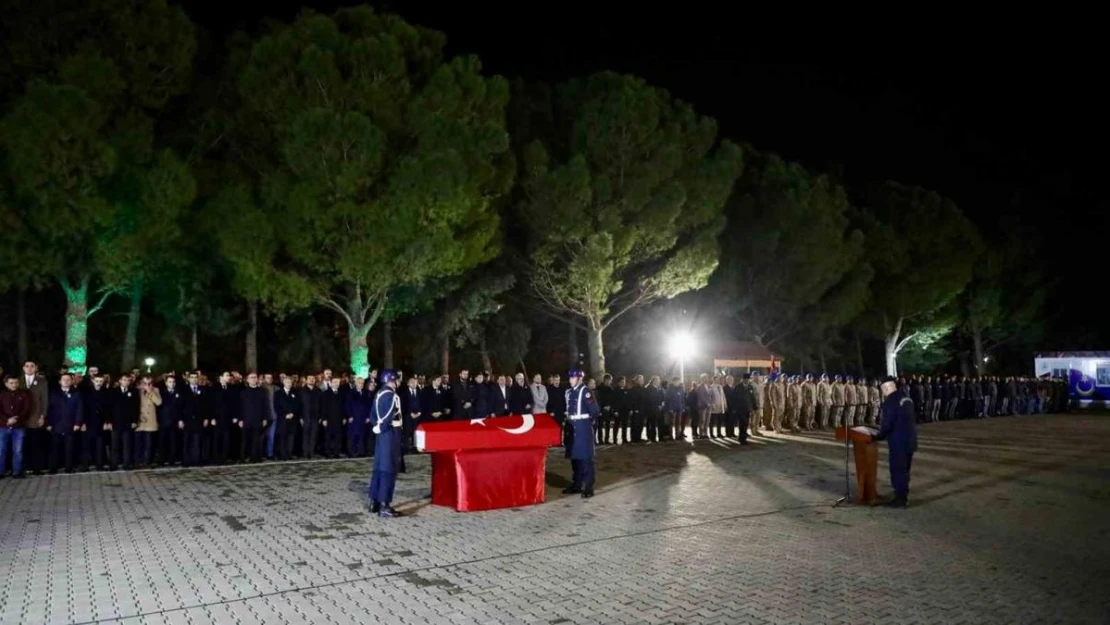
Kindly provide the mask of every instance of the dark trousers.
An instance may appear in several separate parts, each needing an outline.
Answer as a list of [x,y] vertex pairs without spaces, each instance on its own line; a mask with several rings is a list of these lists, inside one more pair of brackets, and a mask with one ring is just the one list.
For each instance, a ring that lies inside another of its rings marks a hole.
[[264,431],[261,427],[241,427],[240,449],[240,459],[244,461],[258,462],[260,460],[261,446],[261,437]]
[[625,413],[615,411],[610,415],[609,422],[609,441],[615,444],[619,443],[623,439],[624,443],[628,441],[627,435],[625,431],[627,426]]
[[190,429],[183,432],[182,459],[182,466],[198,466],[201,462],[202,441],[203,433],[201,429]]
[[172,464],[179,460],[180,436],[180,431],[176,423],[172,424],[168,423],[164,426],[160,425],[160,429],[158,434],[159,452],[158,456],[160,463],[165,465]]
[[[750,420],[750,411],[733,413],[735,421],[734,425],[738,427],[738,439],[742,442],[746,442],[748,437],[749,424]],[[730,425],[729,434],[730,438],[733,434],[733,430]]]
[[354,423],[348,426],[347,434],[348,450],[348,454],[352,457],[362,456],[365,452],[364,441],[364,431],[363,424]]
[[661,415],[657,412],[652,412],[650,413],[645,413],[644,420],[646,431],[646,439],[653,442],[657,442],[663,438],[660,426],[661,420]]
[[337,457],[340,453],[340,425],[329,423],[324,432],[324,455],[329,458]]
[[112,470],[119,466],[125,468],[129,468],[132,463],[132,451],[133,433],[127,425],[120,428],[113,428],[110,435],[110,463]]
[[738,416],[735,411],[729,410],[724,415],[724,435],[728,438],[732,438],[736,436],[736,424],[738,420]]
[[135,463],[139,465],[149,465],[152,459],[155,443],[156,432],[143,431],[135,433],[136,443],[136,450]]
[[631,411],[629,415],[628,424],[628,433],[629,435],[626,440],[630,440],[632,442],[639,442],[643,439],[644,419],[642,413],[639,411]]
[[230,460],[231,440],[231,435],[230,428],[224,425],[218,425],[208,430],[211,432],[211,440],[210,447],[213,461],[222,464]]
[[573,480],[573,484],[584,491],[593,491],[595,483],[595,473],[594,460],[577,460],[571,459]]
[[897,498],[906,499],[908,494],[913,452],[894,449],[890,449],[889,460],[892,488]]
[[387,505],[391,504],[394,495],[397,473],[374,470],[372,476],[369,495],[372,502]]
[[295,418],[288,420],[283,420],[279,423],[275,441],[275,453],[281,459],[287,460],[292,458],[293,454],[297,431]]
[[724,423],[724,414],[720,413],[711,413],[710,418],[710,436],[715,437],[721,437]]
[[56,431],[50,433],[51,450],[49,456],[49,468],[51,472],[57,471],[58,468],[63,468],[68,472],[72,472],[73,468],[73,461],[74,433],[71,429],[67,431],[62,432]]
[[315,455],[316,451],[317,439],[319,428],[319,420],[311,418],[305,420],[305,424],[303,430],[302,448],[304,457],[311,460]]
[[84,434],[82,438],[83,464],[88,467],[92,467],[99,468],[104,466],[104,453],[107,437],[103,430],[95,430],[89,429]]
[[51,444],[51,433],[43,428],[29,428],[25,429],[24,451],[26,470],[37,472],[45,470],[48,466]]

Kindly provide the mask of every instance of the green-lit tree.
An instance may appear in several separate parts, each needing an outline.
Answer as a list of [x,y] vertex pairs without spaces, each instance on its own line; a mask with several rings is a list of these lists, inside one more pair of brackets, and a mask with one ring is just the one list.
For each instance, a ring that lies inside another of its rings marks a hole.
[[249,195],[274,228],[277,245],[264,268],[254,263],[246,280],[259,289],[251,294],[275,310],[290,310],[316,302],[341,315],[347,326],[351,368],[365,373],[367,358],[366,338],[396,290],[464,271],[497,255],[498,217],[490,202],[510,186],[512,173],[503,116],[509,92],[503,79],[482,77],[477,58],[444,59],[442,34],[407,24],[400,18],[361,7],[338,11],[333,18],[306,11],[291,25],[277,27],[253,46],[238,75],[235,139],[246,148],[235,147],[256,190]]
[[952,201],[926,189],[889,182],[875,192],[862,218],[867,239],[868,258],[875,271],[875,283],[868,308],[868,326],[885,341],[886,374],[897,375],[897,356],[905,346],[923,334],[936,333],[938,312],[956,298],[971,278],[973,264],[981,245],[978,233],[973,225]]
[[[190,173],[171,152],[158,148],[153,117],[187,86],[195,44],[194,28],[182,11],[160,1],[99,0],[77,7],[67,7],[47,22],[46,33],[19,31],[21,37],[39,37],[51,42],[42,58],[31,58],[37,46],[6,42],[13,59],[11,76],[35,75],[0,123],[4,173],[10,184],[12,208],[34,250],[25,260],[62,287],[67,299],[65,361],[75,371],[85,370],[88,320],[114,291],[138,292],[138,302],[150,259],[172,252],[156,241],[174,227],[157,219],[179,210],[193,195]],[[15,12],[15,23],[42,18],[41,11],[32,4],[21,4]],[[137,325],[129,326],[132,354]]]
[[713,279],[726,305],[731,308],[745,336],[765,347],[781,349],[808,343],[815,326],[841,327],[861,312],[866,301],[872,270],[863,260],[864,248],[863,233],[849,225],[850,204],[843,189],[823,175],[812,175],[798,164],[786,162],[774,155],[755,154],[746,149],[745,171],[727,210],[729,224],[723,236],[721,264]]
[[552,127],[522,149],[519,213],[529,234],[528,280],[534,294],[549,312],[581,326],[587,333],[592,374],[599,377],[605,370],[603,334],[613,321],[634,308],[704,286],[718,262],[718,235],[725,224],[722,209],[742,168],[741,150],[730,142],[717,143],[715,121],[696,114],[692,108],[636,78],[612,73],[602,73],[561,85],[551,107],[535,106],[534,110],[553,110],[552,124],[528,122],[526,128]]

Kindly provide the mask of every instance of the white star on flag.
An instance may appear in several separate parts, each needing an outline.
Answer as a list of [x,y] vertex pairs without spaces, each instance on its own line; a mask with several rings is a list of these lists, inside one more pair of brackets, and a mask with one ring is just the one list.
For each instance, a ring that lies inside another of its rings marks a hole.
[[480,425],[486,426],[485,421],[486,418],[476,418],[470,420],[470,424],[472,425],[477,424],[482,424]]

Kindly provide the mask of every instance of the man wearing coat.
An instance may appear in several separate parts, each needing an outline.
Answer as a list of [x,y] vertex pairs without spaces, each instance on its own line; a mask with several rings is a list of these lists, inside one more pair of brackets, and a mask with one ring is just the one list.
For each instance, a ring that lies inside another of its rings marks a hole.
[[51,436],[50,473],[55,474],[60,464],[68,474],[73,472],[73,441],[83,422],[82,413],[83,402],[81,397],[74,387],[72,375],[65,373],[59,378],[59,388],[53,391],[48,410],[46,427]]
[[914,403],[905,393],[897,390],[895,378],[889,376],[883,380],[880,389],[884,397],[882,407],[882,422],[880,432],[872,437],[876,441],[887,440],[889,449],[889,461],[892,489],[895,495],[889,506],[899,508],[906,508],[908,504],[908,495],[912,458],[917,447]]
[[292,458],[297,426],[302,414],[301,401],[297,395],[305,390],[294,390],[292,376],[285,376],[282,380],[282,388],[275,392],[273,399],[274,409],[277,421],[276,440],[275,449],[280,459],[288,460]]
[[140,414],[140,398],[139,391],[132,387],[133,378],[126,374],[119,379],[119,387],[113,390],[112,396],[111,443],[111,458],[110,465],[113,470],[118,466],[126,470],[131,467],[132,462],[133,434],[138,425]]
[[565,392],[569,433],[567,444],[568,456],[571,460],[573,480],[571,485],[562,492],[566,494],[581,493],[582,498],[591,498],[594,494],[595,475],[594,466],[594,440],[593,421],[599,418],[600,410],[594,393],[589,391],[583,381],[583,372],[575,367],[568,372],[568,380],[571,386]]
[[14,376],[6,376],[4,380],[4,389],[0,391],[0,478],[5,476],[7,469],[7,458],[11,449],[12,477],[23,478],[23,446],[26,422],[31,413],[32,399],[28,391],[20,388],[19,379]]
[[20,378],[19,388],[29,392],[31,396],[31,407],[30,414],[26,422],[24,448],[27,459],[27,467],[33,474],[38,474],[46,468],[47,457],[49,452],[49,432],[45,428],[46,417],[49,401],[49,392],[46,378],[38,372],[37,363],[29,360],[23,363],[23,374]]

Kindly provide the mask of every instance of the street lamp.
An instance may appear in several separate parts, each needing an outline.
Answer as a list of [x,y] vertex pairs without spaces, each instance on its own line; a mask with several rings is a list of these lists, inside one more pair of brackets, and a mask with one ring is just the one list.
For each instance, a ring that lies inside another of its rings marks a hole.
[[694,342],[693,338],[689,333],[683,332],[678,332],[670,337],[668,344],[668,350],[673,356],[679,360],[681,381],[684,386],[685,378],[684,371],[685,359],[689,357],[694,351]]
[[144,361],[145,366],[146,364],[148,374],[151,373],[151,369],[155,364],[155,359],[151,357],[147,357]]

